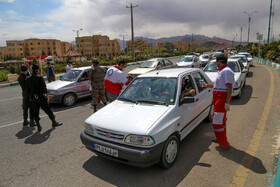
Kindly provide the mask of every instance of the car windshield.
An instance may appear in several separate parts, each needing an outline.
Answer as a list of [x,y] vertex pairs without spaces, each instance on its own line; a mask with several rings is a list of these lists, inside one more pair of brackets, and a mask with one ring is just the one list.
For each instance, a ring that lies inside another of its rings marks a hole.
[[167,105],[174,104],[176,97],[176,92],[177,78],[156,78],[152,77],[146,78],[147,77],[143,78],[138,78],[136,79],[131,83],[129,85],[119,97],[118,100],[119,100],[136,103],[146,103],[163,105]]
[[200,57],[203,59],[208,59],[210,57],[208,55],[204,55]]
[[214,57],[218,57],[216,56],[223,54],[221,53],[215,53],[211,56]]
[[192,62],[192,59],[194,58],[190,57],[184,57],[180,59],[179,62]]
[[[215,61],[211,61],[211,62],[207,64],[208,65],[204,68],[204,72],[217,72],[218,70],[218,68]],[[240,72],[239,66],[238,66],[236,61],[228,61],[227,65],[231,68],[233,72]]]
[[246,53],[242,53],[242,55],[244,55],[248,58],[252,58],[252,56],[251,55]]
[[76,81],[82,71],[83,70],[70,70],[70,71],[63,75],[61,78],[62,81]]
[[157,61],[146,61],[142,63],[139,67],[142,68],[155,68],[157,65]]

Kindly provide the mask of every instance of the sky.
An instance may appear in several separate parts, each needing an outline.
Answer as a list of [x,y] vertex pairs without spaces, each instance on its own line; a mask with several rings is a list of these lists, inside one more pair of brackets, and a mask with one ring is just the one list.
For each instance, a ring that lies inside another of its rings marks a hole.
[[[141,36],[156,39],[164,37],[181,36],[185,35],[198,34],[210,37],[218,37],[226,39],[239,41],[242,27],[242,41],[247,41],[248,33],[248,20],[249,16],[244,11],[251,14],[250,37],[250,41],[256,41],[256,33],[262,33],[265,40],[267,39],[269,18],[270,0],[164,0],[0,0],[0,46],[6,46],[6,40],[22,40],[30,38],[53,39],[69,42],[75,41],[77,35],[76,31],[82,29],[79,33],[79,36],[89,36],[97,34],[107,35],[111,39],[119,38],[122,39],[125,34],[125,40],[131,40],[131,22],[130,5],[137,6],[133,8],[134,30],[134,36]],[[274,13],[271,30],[272,34],[279,38],[280,32],[280,0],[273,0]]]

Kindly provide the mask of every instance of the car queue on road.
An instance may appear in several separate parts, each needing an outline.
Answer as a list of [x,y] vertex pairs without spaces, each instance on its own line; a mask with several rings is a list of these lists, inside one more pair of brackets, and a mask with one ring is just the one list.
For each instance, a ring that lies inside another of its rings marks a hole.
[[[127,73],[135,79],[125,88],[117,99],[106,106],[100,109],[85,120],[85,129],[80,136],[83,144],[90,150],[103,157],[122,163],[140,167],[145,167],[159,163],[162,167],[167,168],[171,167],[175,162],[178,155],[179,147],[179,142],[181,141],[205,119],[212,120],[213,109],[212,100],[212,94],[213,88],[205,88],[201,86],[201,83],[211,84],[215,82],[218,70],[215,58],[221,52],[217,52],[213,54],[202,54],[204,62],[196,54],[183,56],[177,63],[177,66],[169,60],[165,58],[156,58],[145,61],[137,68]],[[46,84],[51,98],[50,102],[55,102],[62,103],[66,106],[72,106],[79,98],[90,96],[89,83],[87,78],[90,67],[84,67],[82,68],[74,68],[63,76],[61,79],[48,84]],[[238,98],[242,96],[242,89],[246,83],[246,76],[248,69],[243,64],[240,58],[229,58],[228,65],[234,73],[234,81],[232,96]],[[195,94],[182,97],[182,94],[185,88],[182,85],[186,80],[188,89],[193,89]],[[113,120],[118,118],[124,114],[128,117],[121,120]],[[203,64],[208,57],[208,62],[202,70]]]

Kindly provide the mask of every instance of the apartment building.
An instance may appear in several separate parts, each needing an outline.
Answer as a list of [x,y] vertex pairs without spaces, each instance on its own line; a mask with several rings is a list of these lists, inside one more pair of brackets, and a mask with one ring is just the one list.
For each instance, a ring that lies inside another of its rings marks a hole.
[[168,42],[160,42],[156,43],[156,48],[158,51],[162,48],[166,48],[166,44],[170,43],[173,44],[174,48],[178,50],[182,50],[181,49],[185,50],[189,47],[189,43],[186,41],[172,41]]
[[22,57],[35,56],[50,56],[48,55],[55,56],[61,56],[68,50],[70,46],[74,46],[74,45],[67,42],[62,42],[58,40],[54,39],[44,39],[30,38],[32,39],[20,40],[7,40],[6,43],[7,47],[4,47],[4,56]]
[[[138,39],[134,41],[134,48],[142,52],[143,53],[145,49],[149,49],[147,50],[152,51],[153,47],[153,44],[151,43],[147,43],[147,41],[140,39]],[[132,51],[132,41],[128,41],[127,44],[127,49],[128,51]]]
[[76,43],[78,50],[81,53],[89,58],[93,56],[98,57],[103,59],[106,58],[112,58],[118,56],[120,53],[120,46],[117,40],[109,40],[111,39],[107,36],[98,35],[95,35],[91,36],[87,36],[79,37],[79,41],[77,36],[76,39]]

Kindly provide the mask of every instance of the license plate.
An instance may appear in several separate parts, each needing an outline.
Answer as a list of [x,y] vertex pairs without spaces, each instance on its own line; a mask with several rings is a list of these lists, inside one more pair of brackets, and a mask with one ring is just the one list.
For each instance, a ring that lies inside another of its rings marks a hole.
[[96,150],[96,151],[104,153],[115,157],[118,157],[118,150],[113,149],[103,146],[96,144],[94,144],[94,150]]

